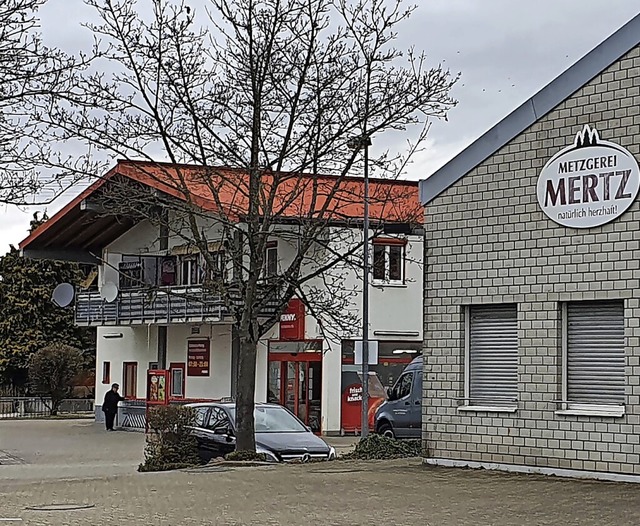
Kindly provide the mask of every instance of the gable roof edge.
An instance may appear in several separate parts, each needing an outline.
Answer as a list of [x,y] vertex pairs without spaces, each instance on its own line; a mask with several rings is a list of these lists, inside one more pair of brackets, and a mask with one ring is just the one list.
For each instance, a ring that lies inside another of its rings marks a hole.
[[426,205],[509,142],[548,113],[640,43],[640,13],[614,33],[509,114],[430,176],[419,181],[420,199],[422,206]]

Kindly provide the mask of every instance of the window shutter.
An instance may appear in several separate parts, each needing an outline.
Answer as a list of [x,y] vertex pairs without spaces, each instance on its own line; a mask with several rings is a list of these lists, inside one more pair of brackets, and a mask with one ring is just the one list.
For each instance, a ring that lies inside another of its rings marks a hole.
[[493,405],[513,405],[517,398],[518,390],[518,352],[517,309],[515,305],[497,305],[493,306],[470,307],[469,332],[469,391],[470,403],[478,405],[489,403]]
[[567,400],[573,402],[612,404],[624,404],[625,379],[624,302],[581,302],[567,304]]

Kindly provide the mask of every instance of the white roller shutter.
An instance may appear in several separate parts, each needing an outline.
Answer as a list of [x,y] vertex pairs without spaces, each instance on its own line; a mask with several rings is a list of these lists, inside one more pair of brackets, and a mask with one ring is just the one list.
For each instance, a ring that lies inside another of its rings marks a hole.
[[583,302],[567,304],[567,400],[571,402],[587,403],[624,404],[625,376],[624,304],[620,302]]
[[518,386],[518,351],[517,310],[516,305],[495,305],[493,306],[473,306],[469,308],[469,400],[472,404],[513,405],[517,398]]

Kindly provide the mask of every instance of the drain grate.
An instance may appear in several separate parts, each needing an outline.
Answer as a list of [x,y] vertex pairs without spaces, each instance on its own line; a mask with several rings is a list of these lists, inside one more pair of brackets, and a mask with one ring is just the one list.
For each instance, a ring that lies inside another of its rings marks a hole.
[[50,504],[31,506],[26,507],[25,510],[34,511],[44,511],[48,512],[53,511],[75,511],[89,509],[96,507],[94,504],[87,504],[65,503],[56,503],[54,504]]

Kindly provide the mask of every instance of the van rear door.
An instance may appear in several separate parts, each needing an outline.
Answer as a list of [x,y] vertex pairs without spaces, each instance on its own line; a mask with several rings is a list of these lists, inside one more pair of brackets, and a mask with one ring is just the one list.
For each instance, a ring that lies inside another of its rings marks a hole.
[[421,438],[422,422],[422,386],[423,374],[422,369],[414,370],[414,373],[411,393],[409,400],[410,404],[408,414],[409,425],[408,434],[410,438]]

